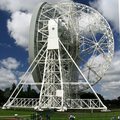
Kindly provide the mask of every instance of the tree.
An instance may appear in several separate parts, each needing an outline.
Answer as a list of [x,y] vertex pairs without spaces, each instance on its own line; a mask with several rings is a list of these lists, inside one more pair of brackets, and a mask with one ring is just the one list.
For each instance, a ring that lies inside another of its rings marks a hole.
[[4,103],[5,102],[4,91],[0,90],[0,105],[1,107]]
[[11,93],[15,90],[16,86],[16,85],[17,84],[13,83],[10,91]]
[[118,99],[119,102],[120,100],[120,96],[116,99]]
[[11,90],[10,88],[6,88],[4,92],[4,95],[6,99],[8,99],[11,93],[10,89]]

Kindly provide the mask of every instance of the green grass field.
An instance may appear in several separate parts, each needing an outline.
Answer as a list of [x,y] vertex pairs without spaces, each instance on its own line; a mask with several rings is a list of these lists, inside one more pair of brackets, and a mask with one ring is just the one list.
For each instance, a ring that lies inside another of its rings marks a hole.
[[[52,111],[49,113],[51,117],[51,120],[68,120],[70,114],[72,114],[76,117],[75,120],[112,120],[110,119],[114,116],[118,117],[116,116],[120,115],[120,110],[114,110],[110,112],[97,112],[97,111],[92,113],[89,111],[73,111],[69,112],[71,111],[67,112],[54,112]],[[28,115],[26,119],[27,120],[31,120],[33,119],[29,119],[33,117],[33,114],[37,114],[33,111],[31,110],[21,110],[23,109],[19,110],[18,109],[14,110],[16,109],[12,110],[1,110],[0,108],[0,120],[10,120],[5,118],[10,118],[11,115],[12,116],[14,116],[14,114],[18,114],[18,116],[22,116],[26,115],[24,116]],[[47,112],[41,112],[43,119],[44,120],[45,120],[45,115],[46,117]],[[10,117],[4,117],[4,116],[8,116]]]

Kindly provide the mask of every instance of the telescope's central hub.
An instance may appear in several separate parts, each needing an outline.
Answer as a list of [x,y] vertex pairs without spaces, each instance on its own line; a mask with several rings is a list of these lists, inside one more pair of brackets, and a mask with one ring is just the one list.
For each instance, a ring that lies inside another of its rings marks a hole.
[[52,49],[59,49],[59,45],[58,38],[59,40],[58,35],[58,19],[50,19],[48,22],[48,34],[49,32],[48,38],[48,42],[47,49],[51,50]]

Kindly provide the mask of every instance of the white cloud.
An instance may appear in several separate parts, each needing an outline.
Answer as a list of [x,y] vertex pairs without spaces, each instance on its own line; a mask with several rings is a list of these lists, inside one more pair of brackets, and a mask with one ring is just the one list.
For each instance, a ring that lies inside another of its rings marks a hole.
[[[35,6],[36,7],[40,2],[44,2],[46,1],[50,3],[55,3],[59,1],[55,0],[40,0],[42,1],[36,0],[16,0],[18,1],[12,0],[1,0],[0,3],[0,9],[7,11],[10,11],[12,13],[11,18],[12,19],[9,19],[7,23],[8,31],[10,32],[10,36],[13,38],[14,38],[16,44],[26,49],[28,48],[29,32],[30,22],[31,18],[31,14]],[[66,1],[72,1],[70,0],[61,0],[61,2]],[[26,12],[21,12],[23,11],[28,11]]]
[[41,2],[55,3],[59,2],[72,1],[70,0],[59,0],[61,1],[55,0],[1,0],[0,3],[0,9],[4,10],[9,11],[12,13],[18,11],[22,11],[20,10],[25,11],[32,12],[34,7],[40,3]]
[[[14,84],[13,83],[17,84],[23,77],[22,77],[24,74],[24,72],[18,71],[18,67],[20,66],[20,62],[19,62],[14,58],[10,57],[2,60],[0,60],[0,89],[5,90],[5,89],[10,87]],[[34,81],[31,73],[28,72],[25,79],[23,80],[27,80],[27,83],[34,83]],[[31,88],[37,90],[35,91],[39,91],[36,85],[32,85],[34,86],[31,86]],[[25,89],[28,87],[25,85],[24,88]]]
[[0,89],[4,89],[8,87],[11,87],[14,82],[16,85],[17,81],[17,77],[15,73],[15,71],[18,67],[20,63],[15,59],[10,57],[2,60],[0,60]]
[[27,13],[23,13],[23,12],[18,11],[14,13],[13,13],[10,20],[8,20],[7,26],[10,33],[11,37],[15,39],[15,43],[20,46],[24,47],[26,49],[28,48],[29,30],[30,22],[31,18],[31,14]]
[[10,70],[13,69],[17,69],[20,64],[20,62],[19,62],[15,59],[11,57],[6,58],[8,59],[4,59],[1,61],[0,62],[4,67]]
[[14,0],[1,0],[0,3],[0,9],[12,12],[20,11],[21,10],[31,12],[36,5],[41,1],[37,0],[16,0],[18,1]]
[[97,9],[110,21],[111,21],[114,26],[114,29],[117,31],[119,31],[120,24],[119,23],[119,6],[118,1],[120,0],[97,0],[93,2],[90,2],[90,4],[91,6],[96,8]]
[[0,79],[0,89],[4,89],[11,86],[13,83],[17,83],[16,78],[16,77],[12,71],[2,67],[0,69],[0,76],[1,74]]

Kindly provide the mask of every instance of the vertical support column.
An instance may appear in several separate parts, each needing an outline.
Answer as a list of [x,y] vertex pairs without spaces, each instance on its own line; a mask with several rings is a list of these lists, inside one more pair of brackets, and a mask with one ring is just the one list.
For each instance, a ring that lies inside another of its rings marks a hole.
[[61,82],[60,80],[61,84],[61,95],[62,93],[61,100],[61,111],[64,111],[64,107],[63,109],[64,105],[64,95],[63,84],[63,80],[62,69],[61,65],[62,67],[61,63],[60,50],[58,48],[58,54],[59,64],[60,74],[60,78]]
[[47,49],[45,61],[44,70],[42,82],[41,90],[40,91],[39,104],[38,109],[41,110],[42,110],[41,107],[42,109],[42,104],[41,106],[42,102],[42,96],[43,90],[45,79],[45,74],[47,61],[48,50]]
[[58,39],[59,41],[58,34],[58,19],[50,19],[48,22],[48,32],[49,30],[47,49],[45,61],[44,71],[43,76],[42,85],[40,93],[39,103],[39,107],[37,108],[41,109],[48,108],[53,109],[55,108],[61,110],[59,111],[63,111],[64,102],[63,81],[62,68],[60,52],[59,48],[59,44]]

